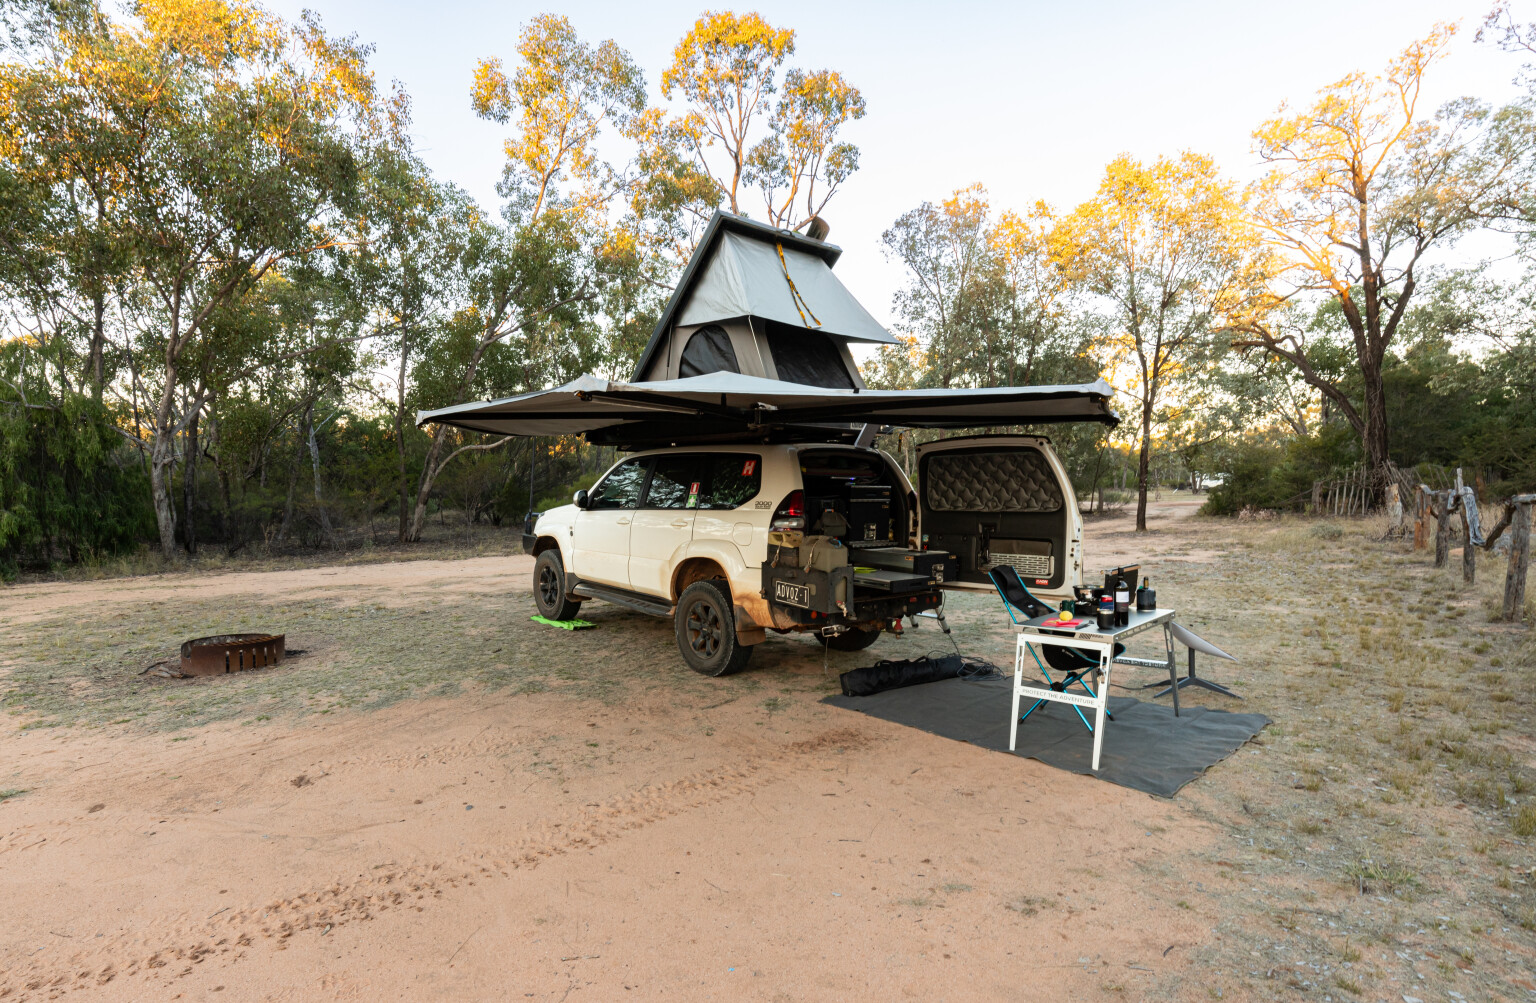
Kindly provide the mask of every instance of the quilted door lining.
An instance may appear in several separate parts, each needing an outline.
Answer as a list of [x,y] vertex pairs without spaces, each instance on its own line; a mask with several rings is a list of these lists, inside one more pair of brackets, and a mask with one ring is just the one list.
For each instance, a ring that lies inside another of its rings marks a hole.
[[941,453],[931,456],[926,465],[923,489],[927,506],[934,511],[963,512],[1011,512],[1048,513],[1060,511],[1064,502],[1060,486],[1049,464],[1038,450],[1026,449],[992,453]]

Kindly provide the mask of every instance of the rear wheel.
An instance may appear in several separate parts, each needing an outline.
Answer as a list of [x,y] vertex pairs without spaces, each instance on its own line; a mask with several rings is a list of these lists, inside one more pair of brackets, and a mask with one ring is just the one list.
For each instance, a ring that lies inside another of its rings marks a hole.
[[540,553],[536,560],[534,575],[534,597],[539,614],[551,620],[572,620],[580,610],[580,602],[571,600],[568,596],[562,563],[558,549],[549,549]]
[[825,646],[833,650],[853,652],[863,650],[871,646],[879,638],[881,631],[872,629],[851,628],[839,633],[818,635]]
[[674,623],[678,646],[684,660],[693,670],[707,676],[721,676],[741,671],[750,657],[752,648],[737,641],[734,619],[734,609],[724,582],[717,580],[696,581],[684,590],[677,604]]

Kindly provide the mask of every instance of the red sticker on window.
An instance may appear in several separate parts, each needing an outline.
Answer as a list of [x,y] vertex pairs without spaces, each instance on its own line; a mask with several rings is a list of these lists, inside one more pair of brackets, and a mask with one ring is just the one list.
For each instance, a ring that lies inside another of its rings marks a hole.
[[745,461],[742,472],[742,476],[750,476],[755,472],[756,460],[754,459],[750,459]]
[[692,482],[691,484],[689,493],[692,495],[698,494],[700,490],[700,482]]

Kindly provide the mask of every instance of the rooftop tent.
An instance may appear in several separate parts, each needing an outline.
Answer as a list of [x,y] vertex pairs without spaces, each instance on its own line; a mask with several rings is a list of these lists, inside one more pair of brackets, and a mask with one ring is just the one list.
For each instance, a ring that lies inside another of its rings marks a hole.
[[829,262],[819,256],[783,243],[784,234],[774,231],[763,235],[724,231],[676,318],[677,325],[699,325],[748,315],[863,342],[892,343],[896,341],[858,302],[832,273]]
[[842,251],[830,243],[719,211],[710,220],[635,368],[633,382],[677,379],[713,372],[726,372],[839,389],[863,388],[847,343],[893,343],[894,339],[859,303],[831,271]]
[[585,375],[563,386],[495,401],[471,403],[417,414],[417,424],[442,423],[485,433],[532,436],[585,435],[590,442],[636,448],[673,442],[752,438],[830,441],[864,423],[940,429],[1087,421],[1115,425],[1119,420],[1107,407],[1113,389],[1103,380],[1081,385],[892,391],[822,388],[726,372],[717,372],[683,379],[626,384]]

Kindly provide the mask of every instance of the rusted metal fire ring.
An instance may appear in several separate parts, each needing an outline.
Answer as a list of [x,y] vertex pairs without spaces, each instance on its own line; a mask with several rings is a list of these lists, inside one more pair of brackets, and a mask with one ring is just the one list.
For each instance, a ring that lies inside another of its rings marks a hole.
[[276,665],[282,663],[285,653],[285,635],[248,633],[217,635],[188,640],[180,646],[180,671],[186,675],[205,675],[222,674]]

